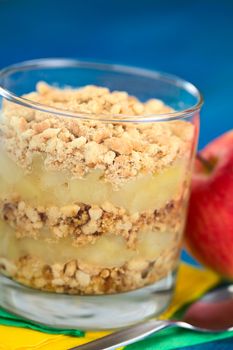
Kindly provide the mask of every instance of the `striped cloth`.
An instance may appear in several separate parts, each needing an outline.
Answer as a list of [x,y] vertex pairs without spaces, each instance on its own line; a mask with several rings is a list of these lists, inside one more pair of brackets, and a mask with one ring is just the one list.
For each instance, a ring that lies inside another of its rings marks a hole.
[[[0,309],[0,350],[64,350],[76,345],[80,345],[103,336],[109,333],[104,331],[98,332],[90,332],[88,331],[84,333],[77,330],[69,332],[60,330],[58,335],[55,330],[48,328],[44,329],[42,326],[28,323]],[[205,292],[220,282],[219,277],[212,272],[182,263],[179,270],[176,290],[173,301],[168,310],[159,317],[165,319],[170,317],[186,304],[190,303],[199,297]],[[197,344],[233,336],[233,332],[229,333],[213,334],[201,334],[174,328],[162,331],[140,342],[126,347],[127,350],[137,350],[142,349],[147,350],[162,350],[175,349],[179,347]]]

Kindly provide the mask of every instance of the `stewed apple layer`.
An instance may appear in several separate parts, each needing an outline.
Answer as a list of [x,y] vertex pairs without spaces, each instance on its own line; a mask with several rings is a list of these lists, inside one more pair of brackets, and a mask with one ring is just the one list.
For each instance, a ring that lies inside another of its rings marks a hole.
[[16,260],[23,256],[35,256],[47,264],[58,263],[65,263],[70,260],[76,259],[87,264],[104,268],[120,267],[132,259],[136,259],[155,260],[169,247],[174,239],[174,233],[168,232],[147,232],[142,231],[137,234],[137,242],[133,248],[129,248],[126,241],[123,237],[112,234],[104,235],[96,239],[95,243],[91,243],[80,246],[75,246],[73,241],[69,238],[64,238],[57,240],[52,240],[47,233],[42,232],[40,236],[35,239],[27,237],[21,238],[16,238],[15,230],[1,220],[0,223],[0,256],[9,258],[11,260]]
[[42,231],[40,238],[16,238],[15,230],[1,220],[0,225],[0,268],[1,272],[29,286],[39,289],[61,293],[65,292],[75,294],[99,294],[133,290],[154,282],[164,277],[176,267],[181,241],[181,233],[156,231],[152,232],[139,232],[135,248],[129,248],[126,241],[123,237],[111,234],[99,237],[95,243],[82,246],[74,246],[70,238],[64,238],[57,241],[50,241]]
[[83,179],[72,178],[68,172],[46,170],[44,166],[43,159],[38,157],[34,159],[32,170],[31,174],[25,174],[24,170],[17,165],[3,152],[1,152],[0,159],[0,191],[2,199],[13,193],[20,195],[22,199],[29,202],[34,205],[56,205],[60,206],[73,203],[78,201],[90,205],[95,204],[100,205],[107,201],[118,207],[122,207],[131,212],[141,212],[145,210],[156,210],[164,207],[170,201],[178,196],[182,190],[183,183],[186,177],[187,160],[179,159],[172,165],[156,173],[142,175],[135,179],[121,185],[119,189],[115,190],[110,183],[104,181],[102,170],[92,170]]

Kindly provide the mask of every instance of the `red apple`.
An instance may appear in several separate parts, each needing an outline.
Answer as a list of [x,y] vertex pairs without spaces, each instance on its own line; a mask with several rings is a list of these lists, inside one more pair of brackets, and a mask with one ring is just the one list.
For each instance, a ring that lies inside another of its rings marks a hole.
[[229,278],[233,279],[233,129],[209,144],[200,152],[195,161],[194,172],[192,182],[192,188],[186,228],[186,240],[187,248],[197,260],[223,276]]

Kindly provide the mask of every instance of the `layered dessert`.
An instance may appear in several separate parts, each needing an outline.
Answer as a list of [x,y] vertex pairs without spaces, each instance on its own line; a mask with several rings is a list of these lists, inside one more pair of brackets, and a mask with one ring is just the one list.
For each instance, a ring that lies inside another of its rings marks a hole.
[[[166,114],[173,110],[160,100],[154,99],[143,102],[123,91],[111,91],[104,87],[88,86],[77,89],[67,88],[61,89],[39,82],[35,92],[28,93],[24,98],[47,106],[59,108],[62,113],[56,114],[26,107],[4,100],[0,118],[0,269],[2,273],[27,286],[51,292],[90,295],[125,292],[152,284],[169,275],[177,266],[182,239],[190,176],[190,163],[194,145],[194,127],[191,122],[184,120],[175,120],[143,122],[143,116]],[[61,111],[79,113],[83,118],[66,116]],[[123,115],[132,116],[132,122],[119,121]],[[103,117],[112,114],[112,121],[103,121]],[[134,122],[135,116],[140,117],[142,122]]]

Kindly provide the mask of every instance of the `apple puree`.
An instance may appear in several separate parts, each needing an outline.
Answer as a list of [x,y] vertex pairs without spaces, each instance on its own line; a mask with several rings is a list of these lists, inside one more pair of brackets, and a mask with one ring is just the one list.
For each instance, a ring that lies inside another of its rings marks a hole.
[[122,236],[108,235],[98,238],[94,244],[90,243],[83,246],[74,246],[68,237],[58,241],[49,240],[45,235],[36,240],[28,237],[16,238],[14,230],[2,221],[0,221],[0,271],[4,274],[14,278],[27,285],[49,291],[53,290],[59,292],[94,294],[118,292],[119,288],[123,291],[138,288],[149,283],[153,279],[160,279],[176,267],[180,244],[180,235],[167,232],[142,232],[138,234],[137,243],[134,248],[129,248],[126,241]]
[[110,234],[99,237],[94,243],[90,243],[83,246],[75,246],[70,238],[65,238],[58,240],[52,240],[47,238],[47,234],[42,233],[40,237],[36,239],[30,237],[18,238],[14,235],[14,230],[3,222],[1,220],[0,225],[0,241],[1,239],[0,255],[14,261],[25,255],[35,256],[46,264],[61,263],[66,263],[67,261],[75,259],[84,263],[103,268],[107,268],[120,267],[132,259],[136,259],[155,260],[162,254],[165,249],[171,245],[174,238],[173,234],[169,232],[143,232],[139,232],[135,246],[131,248],[127,246],[127,241],[124,237]]
[[32,164],[32,172],[25,175],[23,170],[12,161],[3,151],[0,156],[0,199],[10,193],[18,193],[22,199],[36,205],[64,205],[79,202],[85,203],[90,205],[95,204],[99,205],[107,201],[111,202],[114,206],[123,207],[130,212],[138,212],[163,208],[169,201],[179,196],[185,177],[185,172],[186,166],[185,162],[180,160],[161,172],[142,176],[129,182],[125,183],[119,188],[116,191],[111,184],[101,179],[104,171],[98,170],[93,170],[82,179],[72,179],[68,172],[49,171],[44,168],[43,164],[43,160],[37,157]]
[[164,113],[172,110],[161,101],[153,99],[143,103],[124,92],[111,92],[106,88],[88,86],[78,89],[59,89],[40,82],[36,91],[23,96],[33,101],[65,110],[91,114],[94,120],[88,121],[77,118],[67,118],[23,107],[9,101],[4,101],[0,122],[0,143],[2,148],[0,158],[0,269],[3,273],[24,284],[35,288],[60,293],[83,294],[95,294],[114,293],[132,290],[151,284],[168,275],[177,265],[182,236],[188,192],[190,160],[193,147],[194,126],[185,120],[148,123],[104,123],[97,119],[107,113],[113,113],[116,118],[124,114],[135,116]]

